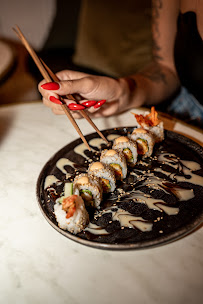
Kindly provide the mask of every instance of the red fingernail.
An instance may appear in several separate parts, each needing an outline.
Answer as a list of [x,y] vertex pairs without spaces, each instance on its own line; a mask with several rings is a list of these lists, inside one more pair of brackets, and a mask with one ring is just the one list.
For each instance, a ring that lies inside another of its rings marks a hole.
[[50,83],[46,83],[40,86],[43,87],[41,88],[48,90],[58,90],[60,87],[58,83],[54,82],[48,82]]
[[102,106],[106,101],[107,100],[101,100],[97,102],[94,106],[94,108],[98,108]]
[[70,110],[84,110],[85,108],[82,104],[70,103],[68,106]]
[[83,105],[87,108],[88,108],[95,105],[97,102],[94,100],[88,100],[90,101],[86,101],[81,104]]
[[62,104],[62,102],[58,99],[53,96],[50,96],[49,98],[51,102],[58,104]]

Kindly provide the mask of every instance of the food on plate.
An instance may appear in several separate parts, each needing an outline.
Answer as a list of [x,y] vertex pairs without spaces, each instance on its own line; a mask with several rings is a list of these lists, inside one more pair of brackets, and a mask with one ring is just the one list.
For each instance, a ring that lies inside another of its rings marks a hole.
[[112,147],[113,149],[118,151],[123,152],[124,155],[126,159],[127,163],[129,166],[133,166],[136,164],[137,160],[137,144],[138,143],[134,142],[127,137],[126,136],[122,136],[115,139]]
[[116,188],[116,181],[122,181],[127,177],[128,165],[130,170],[134,170],[138,159],[138,157],[144,158],[151,157],[155,143],[163,140],[163,123],[158,118],[153,106],[150,113],[145,115],[140,115],[134,114],[136,118],[137,126],[129,136],[120,136],[114,137],[112,148],[103,150],[101,151],[100,161],[93,161],[90,163],[86,173],[81,173],[75,176],[73,183],[67,182],[64,183],[64,195],[55,200],[54,211],[59,227],[75,234],[79,233],[87,226],[89,219],[88,213],[85,208],[92,207],[96,209],[100,209],[100,205],[102,201],[102,197],[103,193],[107,193],[111,194]]
[[155,110],[155,107],[151,107],[151,112],[146,112],[144,115],[140,114],[133,113],[136,119],[136,125],[138,128],[142,128],[149,131],[153,134],[156,143],[161,142],[163,139],[164,141],[164,130],[163,121],[160,121],[158,118],[158,114]]
[[96,176],[87,174],[86,173],[82,173],[75,177],[73,184],[73,193],[82,197],[86,206],[90,206],[99,209],[102,198],[102,188],[98,178]]
[[127,165],[126,160],[124,154],[113,149],[104,149],[101,153],[100,162],[109,165],[114,171],[115,176],[117,180],[124,180],[122,179],[126,178],[127,172]]
[[148,131],[142,128],[135,128],[131,134],[130,136],[131,140],[137,143],[138,154],[142,155],[143,158],[149,157],[152,155],[155,142],[154,136]]
[[58,225],[61,229],[67,230],[72,233],[76,234],[80,232],[88,225],[89,221],[89,215],[85,207],[84,202],[81,196],[75,195],[70,195],[70,196],[62,198],[61,203],[59,200],[54,206],[54,212]]
[[115,190],[116,186],[116,181],[114,173],[112,169],[109,165],[103,164],[100,162],[92,162],[89,166],[88,173],[93,175],[99,178],[101,185],[103,189],[103,192],[108,193],[108,192],[112,192]]

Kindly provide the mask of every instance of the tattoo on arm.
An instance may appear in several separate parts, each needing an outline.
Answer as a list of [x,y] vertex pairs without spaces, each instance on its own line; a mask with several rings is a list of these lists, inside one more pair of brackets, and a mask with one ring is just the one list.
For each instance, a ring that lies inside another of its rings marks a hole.
[[152,42],[152,46],[153,56],[154,60],[163,60],[163,58],[158,54],[161,49],[161,48],[159,45],[157,40],[160,36],[159,26],[160,10],[162,9],[163,5],[161,0],[153,0],[152,3],[152,25],[153,29]]
[[147,78],[153,82],[162,82],[167,85],[167,81],[166,76],[161,67],[156,61],[152,66],[147,69],[146,70],[139,73],[140,74],[144,77]]
[[163,71],[159,63],[157,62],[163,60],[163,58],[159,53],[161,49],[161,48],[157,41],[160,36],[159,25],[160,11],[163,7],[163,5],[162,0],[153,0],[152,3],[152,28],[153,26],[152,49],[153,59],[154,63],[147,69],[141,72],[140,74],[146,78],[147,78],[154,82],[162,82],[165,84],[167,84],[166,76]]

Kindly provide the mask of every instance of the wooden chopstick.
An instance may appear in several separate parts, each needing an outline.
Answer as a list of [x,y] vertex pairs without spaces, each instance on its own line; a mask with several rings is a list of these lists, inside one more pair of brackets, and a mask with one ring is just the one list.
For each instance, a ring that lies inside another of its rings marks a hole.
[[[87,114],[85,110],[81,110],[79,111],[82,115],[90,124],[96,131],[104,141],[106,141],[107,145],[109,143],[108,141],[101,132],[90,118],[88,114]],[[52,71],[45,63],[40,57],[40,59],[41,61],[44,66],[49,74],[52,78],[53,80],[57,82],[57,81],[61,81],[60,80]],[[65,96],[66,98],[77,102],[76,97],[75,99],[74,94],[72,95],[73,94],[69,94]]]
[[[43,65],[42,64],[39,58],[33,49],[28,42],[18,26],[16,24],[16,28],[13,28],[14,31],[25,47],[33,59],[39,70],[44,78],[47,82],[51,82],[52,80],[49,75],[47,71]],[[85,138],[77,124],[74,119],[70,111],[62,97],[60,97],[61,102],[62,100],[62,105],[60,106],[64,109],[63,110],[76,130],[84,143],[91,152],[91,149]]]
[[40,71],[42,75],[46,80],[46,81],[50,82],[51,80],[50,76],[49,75],[45,69],[43,67],[40,61],[40,60],[35,52],[28,42],[18,26],[16,24],[17,31],[14,27],[13,29],[16,34],[23,44],[33,59],[35,63]]

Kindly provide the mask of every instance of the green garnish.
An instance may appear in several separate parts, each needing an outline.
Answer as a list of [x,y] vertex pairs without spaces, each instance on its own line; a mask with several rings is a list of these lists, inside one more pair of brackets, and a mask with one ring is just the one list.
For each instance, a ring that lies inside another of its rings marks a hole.
[[92,192],[91,191],[87,189],[82,189],[84,190],[80,190],[80,193],[87,193],[91,195],[92,197]]
[[73,193],[73,183],[68,183],[70,182],[66,183],[65,182],[64,189],[63,197],[62,195],[61,197],[57,199],[57,202],[60,204],[62,204],[64,198],[71,196]]
[[64,188],[64,196],[67,197],[72,195],[73,193],[73,183],[65,183]]

